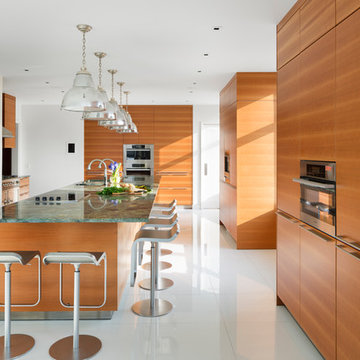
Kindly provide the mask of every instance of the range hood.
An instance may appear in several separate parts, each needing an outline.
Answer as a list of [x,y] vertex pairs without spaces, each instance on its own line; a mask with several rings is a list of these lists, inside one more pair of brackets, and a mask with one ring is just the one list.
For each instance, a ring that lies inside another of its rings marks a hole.
[[10,131],[4,127],[2,127],[2,137],[5,138],[12,138],[14,137],[12,133],[10,132],[12,131]]

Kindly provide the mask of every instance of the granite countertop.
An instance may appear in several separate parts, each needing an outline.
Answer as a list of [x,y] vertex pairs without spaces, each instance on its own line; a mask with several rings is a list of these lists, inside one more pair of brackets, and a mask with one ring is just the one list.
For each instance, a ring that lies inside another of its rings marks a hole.
[[[103,186],[83,186],[74,184],[23,200],[1,207],[2,212],[0,222],[5,223],[48,223],[89,222],[93,223],[130,222],[147,222],[153,205],[158,188],[158,182],[153,182],[151,186],[152,191],[143,196],[135,195],[101,196],[96,193],[101,190]],[[56,201],[57,196],[61,196],[61,201]],[[54,201],[49,201],[50,196],[54,197]],[[47,201],[42,201],[45,196]]]

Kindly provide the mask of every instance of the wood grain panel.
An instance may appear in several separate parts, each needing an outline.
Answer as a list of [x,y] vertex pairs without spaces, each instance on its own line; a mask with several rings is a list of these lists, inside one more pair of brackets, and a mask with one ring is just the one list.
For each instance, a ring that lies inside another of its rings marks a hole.
[[[238,101],[237,108],[237,227],[237,248],[275,248],[276,244],[275,196],[275,101],[256,101],[250,102]],[[274,81],[276,74],[272,74]]]
[[297,57],[278,71],[278,79],[277,124],[277,204],[279,209],[297,218],[300,218],[300,205],[299,201],[300,195],[300,186],[291,179],[300,177],[300,132],[299,109],[299,61]]
[[286,24],[289,20],[304,4],[307,0],[298,0],[280,21],[277,26],[277,32],[279,32]]
[[329,360],[335,359],[336,355],[335,343],[336,345],[335,299],[336,295],[335,290],[335,268],[336,260],[335,241],[329,237],[315,235],[301,228],[300,233],[301,242],[300,283],[300,296],[301,300],[300,309],[301,326],[324,357]]
[[349,241],[355,241],[360,242],[360,227],[358,214],[360,210],[360,190],[358,181],[360,176],[360,129],[359,125],[360,113],[360,68],[359,64],[360,52],[360,11],[358,11],[336,27],[336,45],[337,49],[336,62],[336,139],[337,183],[337,234],[341,236],[347,237]]
[[259,72],[254,73],[248,72],[250,73],[237,73],[237,100],[240,101],[267,100],[274,101],[276,98],[276,91],[274,91],[276,88],[276,73],[266,72],[261,73]]
[[277,68],[279,69],[289,61],[299,54],[300,50],[300,13],[298,10],[277,33]]
[[224,225],[234,239],[237,240],[237,192],[236,188],[229,184],[222,181],[220,183],[220,188],[221,194],[220,199],[222,206],[220,212],[220,220]]
[[237,75],[236,73],[221,91],[220,94],[220,112],[221,112],[231,105],[237,101]]
[[3,141],[4,148],[16,148],[16,98],[11,95],[3,93],[2,99],[3,103],[2,112],[3,122],[3,126],[7,129],[13,134],[14,138],[4,138]]
[[299,56],[300,66],[300,79],[299,112],[301,131],[301,158],[309,160],[324,160],[328,161],[335,160],[335,136],[334,132],[335,124],[335,30],[331,30],[314,45],[307,49]]
[[337,24],[343,20],[355,11],[360,8],[360,0],[336,0],[336,22]]
[[337,244],[349,253],[337,248],[337,360],[344,360],[357,359],[360,353],[360,298],[360,252],[355,250],[340,243]]
[[318,39],[335,26],[335,0],[307,0],[301,8],[300,11],[300,33],[301,49],[302,51]]
[[300,232],[299,223],[294,219],[284,217],[278,214],[277,219],[277,295],[286,306],[297,321],[300,322]]

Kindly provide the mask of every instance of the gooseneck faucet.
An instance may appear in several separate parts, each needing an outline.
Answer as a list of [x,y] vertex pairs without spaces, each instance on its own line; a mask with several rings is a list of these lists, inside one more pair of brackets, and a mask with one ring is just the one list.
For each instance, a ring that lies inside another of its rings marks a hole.
[[104,184],[106,187],[107,183],[107,167],[106,163],[102,160],[98,159],[93,159],[89,164],[87,169],[90,170],[91,170],[91,167],[94,162],[99,162],[98,168],[101,168],[102,165],[104,165]]

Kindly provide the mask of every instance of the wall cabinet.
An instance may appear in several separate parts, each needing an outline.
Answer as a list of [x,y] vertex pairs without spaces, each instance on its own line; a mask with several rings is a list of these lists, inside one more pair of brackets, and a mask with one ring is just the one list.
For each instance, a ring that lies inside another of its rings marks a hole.
[[277,294],[297,321],[300,322],[300,233],[299,222],[294,218],[278,212],[277,221]]
[[360,0],[336,0],[336,23],[338,23],[345,19],[348,16],[355,11],[360,8]]
[[360,352],[360,276],[360,251],[356,250],[338,242],[337,249],[337,337],[337,357],[339,360],[358,359]]
[[346,237],[348,241],[360,242],[360,224],[359,219],[360,187],[357,185],[360,177],[360,129],[359,125],[360,113],[360,68],[359,64],[360,52],[360,9],[356,13],[337,26],[336,31],[336,45],[337,49],[336,56],[336,139],[337,193],[337,231],[338,235]]
[[14,138],[3,138],[3,148],[16,148],[16,98],[8,94],[3,93],[2,102],[3,100],[3,126],[7,129],[13,134]]
[[307,0],[300,9],[300,34],[301,50],[304,50],[306,48],[335,26],[335,0]]

